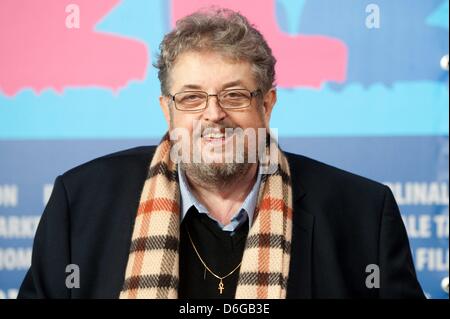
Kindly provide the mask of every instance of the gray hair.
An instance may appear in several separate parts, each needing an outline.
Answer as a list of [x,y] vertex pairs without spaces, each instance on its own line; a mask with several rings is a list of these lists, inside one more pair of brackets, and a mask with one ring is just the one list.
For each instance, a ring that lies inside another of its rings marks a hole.
[[169,72],[180,54],[189,51],[214,51],[234,60],[250,62],[252,68],[254,79],[264,94],[275,85],[275,59],[270,48],[261,33],[241,14],[228,9],[216,8],[209,8],[198,11],[177,21],[175,29],[166,35],[160,45],[160,52],[157,62],[154,66],[159,69],[158,75],[161,85],[161,92],[165,95],[169,94]]

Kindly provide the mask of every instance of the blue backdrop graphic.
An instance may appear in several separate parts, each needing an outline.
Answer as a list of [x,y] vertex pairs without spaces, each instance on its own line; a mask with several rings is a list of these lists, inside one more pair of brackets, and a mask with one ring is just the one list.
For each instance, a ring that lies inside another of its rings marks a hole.
[[[338,39],[347,45],[348,53],[346,80],[342,83],[327,82],[319,90],[302,87],[279,88],[277,105],[272,116],[271,126],[278,129],[281,145],[287,150],[303,154],[387,184],[391,187],[400,206],[409,237],[420,282],[429,298],[449,298],[440,285],[449,272],[448,236],[449,230],[448,215],[448,157],[449,141],[448,71],[439,63],[448,52],[448,0],[380,0],[376,1],[354,0],[274,0],[274,16],[281,31],[294,35],[319,35]],[[95,25],[96,31],[138,40],[147,46],[149,61],[143,81],[132,81],[118,92],[93,86],[85,87],[68,86],[61,94],[49,88],[41,92],[25,87],[13,95],[4,93],[0,81],[0,298],[14,298],[30,262],[31,246],[35,228],[48,198],[55,177],[74,166],[101,155],[125,148],[156,143],[166,130],[166,124],[158,106],[159,86],[155,69],[150,64],[154,62],[159,43],[171,24],[172,2],[160,0],[150,1],[122,0]],[[366,8],[370,3],[378,5],[380,12],[380,28],[372,29],[365,27]],[[3,45],[0,41],[0,60]]]

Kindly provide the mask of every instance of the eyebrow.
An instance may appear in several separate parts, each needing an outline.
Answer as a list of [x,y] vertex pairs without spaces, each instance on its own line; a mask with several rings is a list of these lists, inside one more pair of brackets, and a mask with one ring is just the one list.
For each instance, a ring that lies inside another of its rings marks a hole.
[[[246,87],[242,84],[244,83],[240,80],[235,80],[237,81],[232,81],[224,84],[223,86],[222,84],[221,90],[236,86],[239,86]],[[185,84],[187,85],[183,85],[180,89],[180,91],[187,90],[204,90],[204,88],[202,88],[202,86],[194,84]]]
[[230,87],[239,86],[245,87],[242,82],[241,80],[237,80],[235,81],[229,82],[223,85],[221,89],[222,89],[222,90]]
[[185,84],[187,85],[183,85],[180,89],[180,91],[186,90],[187,89],[198,90],[202,90],[202,87],[198,85],[192,84]]

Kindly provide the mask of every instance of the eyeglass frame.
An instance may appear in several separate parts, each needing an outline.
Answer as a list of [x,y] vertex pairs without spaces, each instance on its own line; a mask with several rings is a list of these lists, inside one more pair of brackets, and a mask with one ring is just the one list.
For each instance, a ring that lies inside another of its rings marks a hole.
[[[214,94],[208,94],[207,92],[199,90],[193,90],[178,92],[174,94],[173,95],[169,93],[167,95],[173,103],[176,109],[183,112],[198,112],[203,111],[208,108],[209,102],[209,97],[214,96],[217,98],[218,105],[223,109],[226,110],[238,110],[245,109],[251,106],[252,100],[254,97],[261,93],[262,93],[261,89],[257,89],[253,91],[251,91],[247,89],[226,89]],[[191,110],[187,109],[182,109],[178,108],[175,100],[175,96],[178,94],[185,93],[191,93],[189,92],[196,93],[204,93],[206,96],[206,103],[204,107],[199,109],[195,109]],[[219,97],[220,94],[228,91],[246,91],[250,93],[250,98],[249,103],[246,107],[225,108],[221,105]]]

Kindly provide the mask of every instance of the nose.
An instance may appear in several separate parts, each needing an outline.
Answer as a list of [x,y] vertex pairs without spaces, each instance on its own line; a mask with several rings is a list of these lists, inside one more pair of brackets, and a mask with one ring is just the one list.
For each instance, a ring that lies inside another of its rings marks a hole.
[[213,122],[219,122],[225,118],[226,114],[219,104],[218,99],[216,95],[210,95],[208,99],[208,103],[207,107],[203,112],[203,118],[206,120]]

